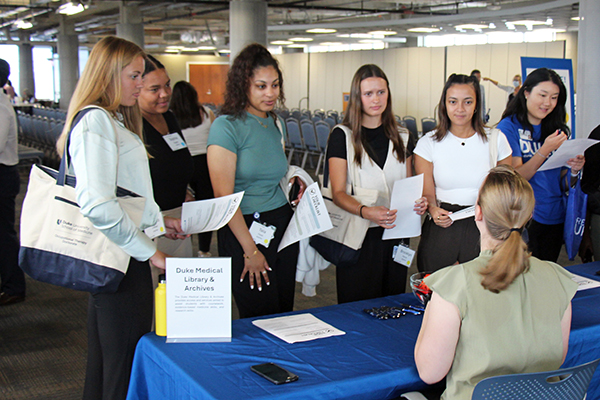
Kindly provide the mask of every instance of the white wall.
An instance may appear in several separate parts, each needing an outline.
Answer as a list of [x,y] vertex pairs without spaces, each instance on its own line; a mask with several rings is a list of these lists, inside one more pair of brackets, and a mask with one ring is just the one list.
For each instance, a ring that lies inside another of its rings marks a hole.
[[[371,63],[379,65],[388,77],[393,98],[394,113],[401,116],[412,115],[419,121],[425,117],[436,117],[435,112],[446,77],[452,73],[468,74],[474,69],[478,69],[486,76],[505,84],[510,84],[514,75],[520,73],[520,56],[536,57],[563,58],[565,50],[565,41],[556,42],[459,46],[443,48],[430,48],[420,47],[342,52],[305,54],[301,53],[283,54],[277,56],[284,74],[284,86],[286,97],[286,107],[291,108],[299,107],[299,101],[304,97],[309,96],[309,109],[342,110],[342,94],[349,91],[352,78],[356,70],[363,64]],[[491,109],[490,125],[498,122],[506,104],[508,93],[485,81],[486,99],[487,107]],[[303,99],[299,108],[307,108],[307,101]]]

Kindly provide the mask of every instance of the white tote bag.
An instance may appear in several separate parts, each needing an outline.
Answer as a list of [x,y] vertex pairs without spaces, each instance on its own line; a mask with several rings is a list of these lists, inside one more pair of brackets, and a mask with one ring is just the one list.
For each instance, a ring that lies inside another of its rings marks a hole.
[[[75,177],[66,175],[67,162],[65,154],[61,162],[61,167],[59,171],[44,166],[34,165],[31,170],[29,182],[22,209],[20,229],[21,248],[19,254],[19,265],[28,275],[37,280],[69,288],[96,293],[115,292],[127,270],[130,256],[93,226],[91,222],[81,214],[80,209],[76,201],[75,186]],[[121,206],[136,225],[140,227],[146,199],[122,188],[117,188],[116,195]]]

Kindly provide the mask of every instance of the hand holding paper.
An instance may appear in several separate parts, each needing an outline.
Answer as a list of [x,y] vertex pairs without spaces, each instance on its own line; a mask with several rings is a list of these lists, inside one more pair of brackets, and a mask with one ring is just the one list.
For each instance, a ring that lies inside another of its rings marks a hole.
[[415,211],[415,200],[422,198],[423,188],[423,174],[396,181],[393,188],[390,204],[390,209],[397,209],[395,224],[396,226],[390,229],[386,229],[383,234],[382,240],[389,239],[415,237],[421,235],[421,218]]
[[567,162],[568,160],[584,153],[587,148],[599,142],[593,139],[573,139],[566,141],[550,156],[538,170],[541,171],[568,166]]

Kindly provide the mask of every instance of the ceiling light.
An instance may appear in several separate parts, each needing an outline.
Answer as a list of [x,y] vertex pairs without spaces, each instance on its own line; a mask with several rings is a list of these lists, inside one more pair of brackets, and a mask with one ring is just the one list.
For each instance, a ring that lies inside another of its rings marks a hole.
[[423,33],[432,33],[441,31],[439,30],[441,29],[437,28],[419,27],[415,28],[411,28],[407,30],[410,32]]
[[182,48],[181,51],[184,52],[194,52],[198,51],[198,48],[192,47],[185,47],[187,48]]
[[218,50],[219,53],[230,53],[232,52],[228,49],[221,49],[223,50]]
[[531,25],[545,25],[546,23],[546,21],[533,20],[520,20],[518,21],[512,21],[512,24],[517,25],[526,25],[524,26]]
[[553,23],[553,19],[551,18],[547,18],[546,22],[545,20],[545,25],[551,26]]
[[288,39],[293,42],[309,42],[315,40],[312,38],[300,37],[297,37],[293,38]]
[[216,47],[214,46],[200,46],[195,49],[202,51],[209,51],[216,50]]
[[177,49],[167,49],[169,48],[165,49],[165,52],[168,53],[179,53],[179,50]]
[[306,45],[298,44],[294,44],[286,46],[288,48],[306,48]]
[[308,33],[334,33],[338,31],[336,29],[324,28],[315,28],[311,29],[305,31]]
[[77,14],[82,12],[89,7],[80,3],[76,3],[70,2],[69,3],[65,3],[59,6],[56,13],[68,15],[72,15]]
[[574,17],[571,17],[571,20],[576,21],[580,21],[580,17],[578,16]]
[[488,26],[489,29],[496,29],[496,25],[492,22],[490,22]]
[[340,46],[344,44],[341,42],[323,42],[319,44],[322,46]]
[[359,43],[383,43],[383,41],[379,40],[369,39],[365,39],[363,40],[359,40]]
[[166,49],[173,50],[181,50],[185,48],[184,46],[167,46]]
[[16,28],[19,29],[31,29],[33,26],[32,22],[23,20],[18,20],[12,25]]
[[457,30],[468,30],[466,29],[475,30],[479,30],[483,29],[488,28],[488,25],[478,24],[463,24],[459,25],[456,25],[455,28]]
[[506,28],[510,30],[514,30],[516,29],[514,23],[512,23],[507,21],[506,23],[505,21],[505,24]]
[[291,41],[281,40],[277,40],[270,43],[273,45],[290,45],[294,43]]
[[395,35],[398,33],[395,31],[383,31],[379,30],[381,31],[374,31],[368,32],[368,34],[373,35]]

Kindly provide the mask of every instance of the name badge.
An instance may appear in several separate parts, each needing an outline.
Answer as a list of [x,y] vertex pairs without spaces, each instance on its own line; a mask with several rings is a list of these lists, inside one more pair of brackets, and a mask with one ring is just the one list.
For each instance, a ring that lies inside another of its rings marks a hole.
[[277,227],[270,225],[266,225],[253,221],[249,229],[249,231],[253,239],[256,244],[260,244],[267,248],[269,247],[270,243],[274,236]]
[[157,223],[154,225],[145,229],[144,232],[150,239],[153,239],[160,236],[165,234],[166,230],[163,217],[162,214],[159,214],[159,218]]
[[397,263],[407,267],[410,267],[414,257],[415,251],[403,245],[394,246],[393,251],[393,260]]
[[187,147],[187,145],[185,142],[179,134],[180,133],[169,133],[171,134],[164,135],[163,138],[169,146],[173,152]]

